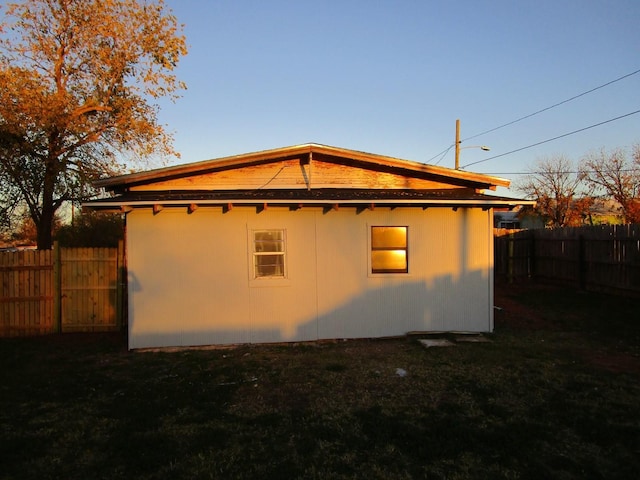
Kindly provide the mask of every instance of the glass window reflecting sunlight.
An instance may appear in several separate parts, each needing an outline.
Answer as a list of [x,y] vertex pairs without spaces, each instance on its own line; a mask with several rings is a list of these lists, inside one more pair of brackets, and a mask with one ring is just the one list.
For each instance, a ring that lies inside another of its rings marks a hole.
[[408,273],[408,244],[407,240],[408,232],[408,227],[404,226],[371,226],[371,265],[372,273]]

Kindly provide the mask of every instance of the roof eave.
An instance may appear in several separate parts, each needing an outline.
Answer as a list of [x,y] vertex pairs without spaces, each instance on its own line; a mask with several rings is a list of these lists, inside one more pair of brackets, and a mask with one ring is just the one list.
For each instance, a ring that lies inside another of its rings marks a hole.
[[478,188],[494,189],[499,186],[507,188],[510,184],[510,180],[465,171],[430,165],[402,159],[313,143],[305,144],[237,155],[187,164],[128,174],[98,180],[93,183],[96,187],[111,190],[123,189],[131,185],[157,182],[170,177],[190,175],[209,170],[231,168],[275,161],[279,158],[313,153],[329,155],[389,168],[395,168],[413,173],[418,173],[459,180],[476,184]]
[[535,201],[515,199],[496,198],[495,200],[491,199],[433,199],[429,200],[421,199],[386,199],[378,200],[374,199],[366,200],[334,200],[326,199],[320,200],[310,199],[306,200],[274,199],[264,200],[252,199],[200,200],[142,200],[120,201],[116,199],[110,200],[97,200],[86,202],[82,205],[88,208],[98,210],[109,209],[119,209],[123,207],[141,208],[157,206],[170,207],[187,207],[194,204],[201,206],[224,206],[230,204],[237,206],[258,206],[266,204],[273,206],[306,206],[311,207],[340,205],[341,206],[367,206],[373,204],[377,206],[432,207],[462,207],[511,208],[522,205],[535,205]]

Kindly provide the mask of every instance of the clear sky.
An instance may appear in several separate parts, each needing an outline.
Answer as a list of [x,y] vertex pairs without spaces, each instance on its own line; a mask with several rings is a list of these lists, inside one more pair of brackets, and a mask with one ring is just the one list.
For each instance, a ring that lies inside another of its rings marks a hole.
[[[175,104],[162,101],[160,119],[175,136],[175,146],[182,156],[171,165],[312,142],[451,167],[455,164],[453,148],[442,158],[436,155],[454,144],[456,118],[461,120],[462,147],[484,144],[491,147],[490,153],[471,147],[460,152],[463,166],[640,110],[640,73],[505,128],[471,139],[467,138],[545,108],[640,69],[640,0],[394,0],[165,0],[184,28],[190,50],[176,72],[189,88]],[[629,148],[640,141],[640,113],[517,153],[471,165],[467,170],[515,179],[539,158],[563,154],[576,161],[597,149]]]

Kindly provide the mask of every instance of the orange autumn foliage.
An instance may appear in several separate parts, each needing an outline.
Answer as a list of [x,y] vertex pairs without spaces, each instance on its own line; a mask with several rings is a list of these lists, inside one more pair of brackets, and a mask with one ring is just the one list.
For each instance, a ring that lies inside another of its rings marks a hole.
[[53,219],[58,208],[66,201],[78,201],[93,193],[89,184],[94,178],[119,172],[123,166],[116,160],[124,155],[146,158],[153,154],[174,156],[171,137],[158,122],[156,99],[163,97],[176,98],[186,86],[176,78],[174,71],[181,57],[188,53],[181,26],[161,0],[140,2],[133,0],[26,0],[19,3],[8,3],[0,24],[0,179],[3,191],[0,202],[20,201],[27,206],[38,231],[38,248],[51,248]]

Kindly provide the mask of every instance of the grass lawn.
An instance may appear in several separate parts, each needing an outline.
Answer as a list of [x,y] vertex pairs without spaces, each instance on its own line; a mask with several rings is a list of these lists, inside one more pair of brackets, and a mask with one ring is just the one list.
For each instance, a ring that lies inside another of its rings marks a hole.
[[127,352],[124,335],[68,335],[23,339],[0,339],[0,479],[32,479],[322,478],[537,479],[640,479],[640,301],[564,290],[536,285],[515,285],[496,288],[496,330],[488,343],[460,343],[450,348],[423,348],[415,337],[292,345],[242,346],[231,349],[188,350],[169,352]]

